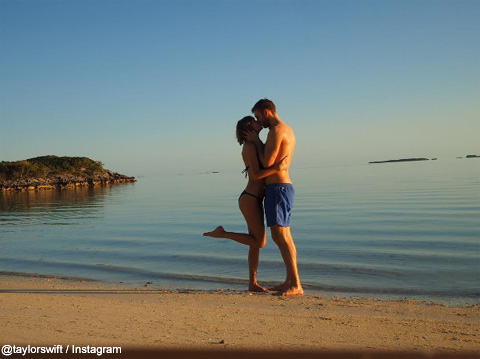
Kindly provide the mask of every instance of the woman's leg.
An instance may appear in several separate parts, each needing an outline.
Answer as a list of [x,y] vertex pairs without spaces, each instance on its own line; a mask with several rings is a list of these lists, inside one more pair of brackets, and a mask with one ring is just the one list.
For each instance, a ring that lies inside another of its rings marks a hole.
[[248,259],[249,263],[249,274],[250,278],[249,283],[249,290],[265,292],[269,291],[258,285],[256,278],[259,258],[259,252],[260,248],[264,247],[266,243],[266,235],[265,231],[263,205],[255,198],[245,195],[240,197],[239,202],[239,207],[246,221],[249,233],[226,232],[222,226],[217,227],[214,231],[204,233],[204,236],[208,236],[218,238],[225,238],[230,239],[242,244],[250,246]]
[[263,248],[266,243],[266,236],[264,222],[263,206],[258,200],[250,196],[241,196],[239,200],[239,207],[247,223],[249,233],[227,232],[222,226],[218,226],[217,228],[210,232],[203,233],[202,235],[217,238],[223,238],[230,239],[242,244],[250,246],[256,246],[259,248]]
[[249,246],[254,246],[256,243],[255,237],[253,235],[244,233],[230,232],[226,231],[222,226],[218,226],[216,229],[210,232],[203,233],[202,235],[217,238],[223,238],[230,239],[242,244]]
[[268,292],[268,290],[260,286],[257,281],[257,272],[259,260],[259,256],[260,248],[264,247],[266,243],[266,235],[264,221],[264,212],[262,203],[250,196],[243,196],[240,198],[239,205],[240,209],[246,221],[250,235],[252,235],[255,239],[255,244],[250,246],[248,258],[249,266],[249,291]]

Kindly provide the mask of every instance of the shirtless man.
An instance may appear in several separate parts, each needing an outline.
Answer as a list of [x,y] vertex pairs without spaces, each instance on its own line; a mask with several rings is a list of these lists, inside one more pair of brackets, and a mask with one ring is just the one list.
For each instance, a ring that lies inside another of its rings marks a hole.
[[282,284],[270,290],[277,291],[279,295],[285,296],[302,295],[303,291],[300,281],[297,265],[297,257],[296,248],[290,230],[290,216],[293,205],[295,192],[288,171],[293,156],[296,141],[292,128],[283,122],[277,114],[274,103],[267,99],[262,99],[256,103],[252,109],[253,114],[264,128],[269,128],[269,132],[264,145],[258,137],[258,133],[250,132],[247,138],[255,144],[259,158],[264,168],[268,168],[286,156],[288,164],[287,169],[268,176],[265,180],[266,187],[265,210],[267,225],[271,230],[272,238],[279,248],[286,267],[286,281]]

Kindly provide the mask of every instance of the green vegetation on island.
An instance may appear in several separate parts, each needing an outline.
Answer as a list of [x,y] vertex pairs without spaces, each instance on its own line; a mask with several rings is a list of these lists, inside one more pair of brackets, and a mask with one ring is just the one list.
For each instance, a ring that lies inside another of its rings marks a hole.
[[12,162],[0,162],[0,181],[11,181],[50,176],[56,176],[68,174],[79,176],[93,176],[104,171],[102,162],[94,161],[85,157],[69,157],[43,156],[20,161]]
[[42,189],[59,187],[61,188],[83,186],[90,186],[137,181],[132,177],[128,177],[108,170],[103,168],[103,163],[99,161],[95,161],[86,157],[69,157],[43,156],[20,161],[11,162],[5,161],[0,162],[0,191],[7,190],[11,190]]

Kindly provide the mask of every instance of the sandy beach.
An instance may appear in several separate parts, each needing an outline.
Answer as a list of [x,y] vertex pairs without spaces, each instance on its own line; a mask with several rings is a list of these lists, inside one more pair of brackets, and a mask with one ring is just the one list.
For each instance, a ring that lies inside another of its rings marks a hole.
[[79,281],[51,278],[10,276],[0,276],[0,313],[2,345],[37,345],[120,346],[124,348],[155,350],[205,350],[258,351],[269,350],[333,352],[403,352],[433,355],[438,354],[473,355],[480,354],[480,311],[478,306],[454,307],[416,301],[383,301],[371,298],[327,298],[317,295],[307,295],[303,297],[286,298],[269,295],[227,291],[211,292],[156,290],[148,287],[134,288],[116,286],[97,282]]

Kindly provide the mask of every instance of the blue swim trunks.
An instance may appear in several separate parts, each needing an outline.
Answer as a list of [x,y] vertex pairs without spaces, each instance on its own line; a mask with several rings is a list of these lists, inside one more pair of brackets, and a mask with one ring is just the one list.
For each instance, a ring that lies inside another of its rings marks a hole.
[[267,226],[270,227],[274,225],[278,225],[284,227],[290,227],[290,219],[294,201],[295,191],[292,184],[288,183],[275,183],[266,185],[266,192],[264,204],[267,222]]

